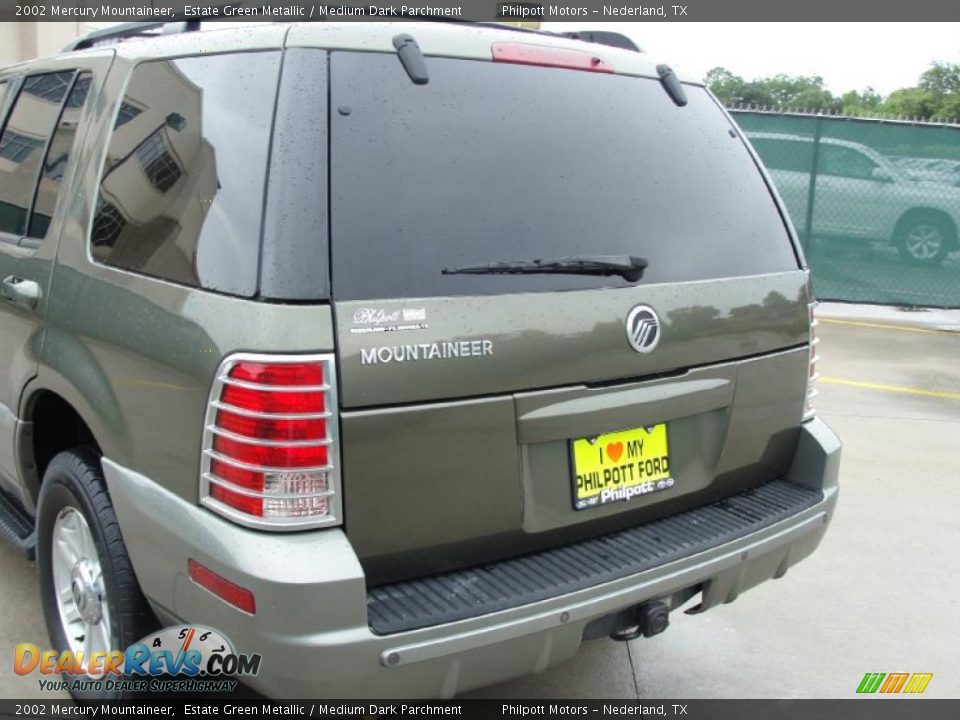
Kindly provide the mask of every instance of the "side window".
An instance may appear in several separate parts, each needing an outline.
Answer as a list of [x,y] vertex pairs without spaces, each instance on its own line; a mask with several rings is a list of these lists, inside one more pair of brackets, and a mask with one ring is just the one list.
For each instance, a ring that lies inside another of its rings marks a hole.
[[73,71],[34,75],[25,79],[0,139],[0,232],[19,237],[26,233],[28,216],[36,187],[46,144],[54,130],[64,101],[74,76]]
[[182,284],[245,296],[256,294],[262,213],[273,110],[271,99],[275,97],[280,65],[280,52],[269,52],[202,56],[141,63],[134,70],[118,110],[103,172],[91,233],[91,255],[98,262]]
[[839,146],[825,143],[821,145],[819,157],[819,171],[823,174],[852,179],[860,179],[871,180],[875,169],[879,167],[875,162],[862,153],[847,147]]
[[46,238],[57,201],[62,188],[62,180],[70,158],[78,131],[81,115],[89,93],[92,77],[89,72],[78,74],[65,104],[55,131],[48,147],[29,223],[27,238],[23,241],[23,245],[38,246]]

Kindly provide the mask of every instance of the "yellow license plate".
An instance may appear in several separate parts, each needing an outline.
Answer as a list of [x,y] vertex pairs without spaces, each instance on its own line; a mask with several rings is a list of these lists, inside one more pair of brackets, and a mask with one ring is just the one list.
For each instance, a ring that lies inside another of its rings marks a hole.
[[654,492],[666,490],[674,486],[674,480],[671,476],[666,423],[605,434],[596,437],[572,440],[570,444],[573,467],[573,503],[576,510],[627,500]]

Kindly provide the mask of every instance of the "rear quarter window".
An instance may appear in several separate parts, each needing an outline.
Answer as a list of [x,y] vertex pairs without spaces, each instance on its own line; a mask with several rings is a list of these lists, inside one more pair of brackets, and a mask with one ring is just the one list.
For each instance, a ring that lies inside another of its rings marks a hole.
[[58,124],[48,145],[29,221],[27,236],[20,244],[37,249],[50,234],[51,221],[61,194],[64,178],[77,142],[77,137],[81,130],[81,118],[91,89],[92,73],[82,72],[76,76],[60,114]]
[[118,110],[105,163],[91,233],[91,254],[98,262],[178,283],[243,296],[256,294],[261,221],[273,106],[280,65],[280,52],[264,52],[203,56],[142,63],[134,69]]
[[570,290],[629,285],[621,278],[562,275],[510,276],[443,275],[441,270],[466,264],[590,255],[639,255],[650,261],[642,283],[679,282],[793,270],[799,266],[782,217],[750,153],[714,100],[702,87],[687,86],[688,106],[676,107],[657,80],[457,59],[428,58],[429,84],[413,85],[394,54],[335,52],[331,56],[331,231],[334,297],[344,300]]

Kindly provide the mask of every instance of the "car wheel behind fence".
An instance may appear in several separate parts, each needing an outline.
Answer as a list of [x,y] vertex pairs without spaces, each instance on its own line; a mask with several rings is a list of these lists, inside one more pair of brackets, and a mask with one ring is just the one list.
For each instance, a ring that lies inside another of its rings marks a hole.
[[953,235],[951,228],[939,218],[919,216],[903,224],[896,240],[897,246],[902,258],[911,264],[923,266],[937,266],[942,262],[952,247]]

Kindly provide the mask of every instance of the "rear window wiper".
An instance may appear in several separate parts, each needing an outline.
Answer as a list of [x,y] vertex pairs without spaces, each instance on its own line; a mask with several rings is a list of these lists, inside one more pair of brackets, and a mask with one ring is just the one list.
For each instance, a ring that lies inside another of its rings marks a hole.
[[443,269],[441,273],[447,275],[456,274],[565,274],[611,276],[618,275],[630,282],[636,282],[641,279],[649,262],[644,258],[624,255],[614,256],[591,256],[550,259],[537,259],[526,261],[510,261],[482,264],[467,265]]

